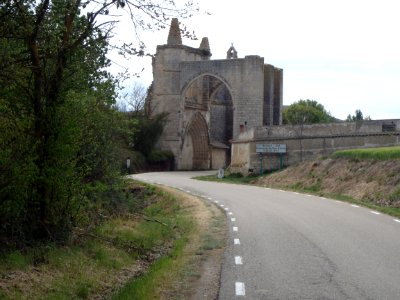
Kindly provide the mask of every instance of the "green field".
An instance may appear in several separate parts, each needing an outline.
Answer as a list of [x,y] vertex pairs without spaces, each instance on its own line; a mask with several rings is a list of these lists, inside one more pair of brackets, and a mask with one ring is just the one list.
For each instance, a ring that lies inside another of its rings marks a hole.
[[332,155],[333,158],[342,158],[363,159],[386,160],[395,160],[400,159],[400,145],[395,147],[370,148],[366,149],[356,149],[336,151]]

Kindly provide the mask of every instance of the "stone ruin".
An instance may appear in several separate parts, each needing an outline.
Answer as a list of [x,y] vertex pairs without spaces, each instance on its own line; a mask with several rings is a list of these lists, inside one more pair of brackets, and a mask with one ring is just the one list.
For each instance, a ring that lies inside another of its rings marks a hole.
[[152,114],[168,112],[168,121],[159,142],[159,148],[172,151],[175,157],[175,168],[179,170],[190,170],[215,169],[228,166],[231,162],[231,141],[237,138],[240,133],[245,131],[249,128],[266,125],[280,125],[282,121],[282,96],[283,70],[264,63],[264,58],[254,55],[239,58],[236,50],[232,45],[228,50],[226,59],[211,60],[211,53],[208,38],[204,37],[198,49],[183,45],[178,20],[173,18],[170,28],[166,45],[158,45],[153,61],[153,72],[152,97],[148,105]]

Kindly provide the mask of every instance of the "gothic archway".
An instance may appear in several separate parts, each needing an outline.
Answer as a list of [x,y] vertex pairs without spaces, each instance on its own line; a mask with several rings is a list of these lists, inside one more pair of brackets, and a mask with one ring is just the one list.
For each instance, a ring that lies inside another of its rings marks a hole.
[[209,144],[208,127],[206,122],[201,113],[197,112],[194,115],[187,129],[184,140],[182,151],[182,165],[184,169],[202,170],[210,168],[210,153]]
[[[232,95],[227,85],[222,79],[210,74],[202,74],[191,81],[183,91],[184,107],[186,118],[191,118],[193,112],[200,113],[204,116],[207,121],[204,120],[207,128],[209,143],[209,166],[214,169],[230,165],[230,141],[233,136],[233,114],[234,110],[233,106]],[[185,168],[190,169],[196,167],[191,165],[191,160],[195,161],[195,157],[191,156],[190,146],[189,137],[185,141],[185,148],[183,154]]]

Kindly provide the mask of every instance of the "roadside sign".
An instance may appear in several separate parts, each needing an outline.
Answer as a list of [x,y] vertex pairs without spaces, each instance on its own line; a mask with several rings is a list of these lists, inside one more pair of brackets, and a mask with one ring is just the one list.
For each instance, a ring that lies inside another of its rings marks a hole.
[[256,144],[256,153],[286,153],[286,144]]

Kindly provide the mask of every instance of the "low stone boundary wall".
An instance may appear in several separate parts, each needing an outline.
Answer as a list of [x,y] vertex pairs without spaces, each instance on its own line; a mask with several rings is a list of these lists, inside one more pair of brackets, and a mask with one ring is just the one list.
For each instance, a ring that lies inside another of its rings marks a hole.
[[279,168],[280,164],[280,159],[278,154],[264,154],[263,163],[262,167],[261,162],[260,155],[256,153],[256,144],[286,144],[287,153],[284,156],[283,161],[286,166],[306,160],[314,159],[321,156],[326,156],[337,150],[391,146],[400,145],[400,120],[395,120],[380,120],[345,123],[315,124],[315,125],[280,126],[260,127],[253,128],[242,134],[236,140],[232,141],[232,153],[231,168],[233,172],[249,173],[249,171],[260,172],[261,167],[265,170]]

